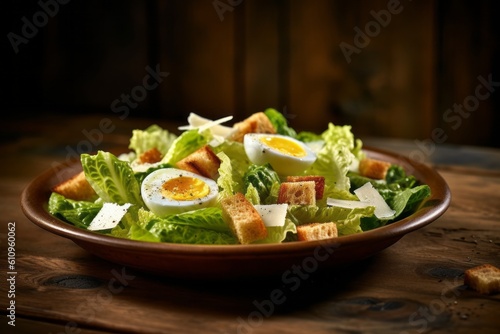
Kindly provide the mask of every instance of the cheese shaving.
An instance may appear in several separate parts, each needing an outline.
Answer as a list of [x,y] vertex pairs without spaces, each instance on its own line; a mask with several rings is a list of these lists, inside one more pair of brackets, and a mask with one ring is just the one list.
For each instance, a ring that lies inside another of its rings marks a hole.
[[226,137],[233,131],[232,127],[223,126],[219,124],[224,123],[233,119],[233,116],[229,116],[221,118],[216,120],[212,120],[201,117],[194,113],[190,113],[188,117],[188,121],[189,125],[181,126],[177,128],[180,130],[187,130],[198,129],[199,132],[202,132],[208,129],[211,129],[213,134],[219,136]]
[[279,226],[284,226],[288,207],[288,204],[272,204],[268,205],[253,205],[263,220],[264,224],[268,227]]
[[88,229],[93,231],[111,229],[118,225],[120,221],[127,212],[128,208],[133,204],[127,203],[123,205],[119,205],[115,203],[107,203],[109,202],[103,204],[103,206],[96,216],[92,221],[88,227]]
[[374,213],[377,218],[382,219],[389,219],[395,215],[396,211],[391,209],[377,190],[373,186],[369,181],[362,186],[353,191],[356,195],[361,201],[369,203],[375,207],[375,211]]

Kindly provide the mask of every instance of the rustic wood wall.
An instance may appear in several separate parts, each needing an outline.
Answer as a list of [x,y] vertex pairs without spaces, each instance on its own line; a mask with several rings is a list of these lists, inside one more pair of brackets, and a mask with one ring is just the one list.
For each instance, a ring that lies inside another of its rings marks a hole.
[[[498,113],[500,73],[495,61],[499,54],[500,31],[493,1],[407,0],[361,0],[343,1],[321,0],[171,0],[81,1],[75,0],[58,6],[58,10],[27,43],[19,44],[17,54],[7,38],[6,53],[13,64],[7,70],[9,100],[7,108],[28,113],[44,111],[71,113],[91,112],[114,113],[123,117],[154,117],[183,121],[190,111],[214,118],[233,114],[239,119],[268,107],[275,107],[286,114],[291,124],[298,129],[321,131],[329,121],[339,124],[350,124],[359,136],[383,136],[449,143],[500,146],[496,130],[500,124]],[[37,1],[10,2],[7,31],[22,35],[23,16],[32,21],[34,14],[43,9]],[[159,84],[144,90],[144,77],[156,70]],[[489,87],[476,89],[489,79]],[[455,105],[467,108],[453,111]]]

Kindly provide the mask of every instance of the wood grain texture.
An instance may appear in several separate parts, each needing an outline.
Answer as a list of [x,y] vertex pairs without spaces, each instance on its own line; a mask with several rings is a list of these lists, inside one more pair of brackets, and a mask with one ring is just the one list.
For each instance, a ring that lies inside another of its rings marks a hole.
[[[6,106],[10,119],[49,111],[64,114],[114,113],[111,103],[118,99],[131,117],[152,117],[174,121],[184,120],[191,111],[212,118],[234,115],[238,120],[270,106],[285,112],[292,125],[299,130],[321,131],[327,122],[352,125],[361,136],[380,136],[409,139],[430,139],[435,131],[445,131],[445,143],[500,146],[496,130],[500,124],[498,84],[500,77],[495,61],[500,51],[498,35],[500,31],[493,0],[479,2],[366,0],[344,1],[317,0],[308,2],[276,0],[232,1],[228,0],[200,1],[169,0],[135,1],[110,1],[105,4],[91,0],[62,6],[57,13],[17,54],[9,50],[9,65],[5,69],[9,84],[5,86]],[[159,86],[127,104],[123,99],[139,91],[147,72],[146,66],[170,73]],[[36,1],[31,4],[11,4],[13,15],[8,15],[7,24],[14,33],[20,33],[23,16],[30,17],[41,8]],[[478,101],[473,100],[480,75],[486,79],[491,75],[494,85],[488,96]],[[448,114],[448,110],[468,103],[472,111]],[[347,58],[341,47],[344,42],[356,50]]]

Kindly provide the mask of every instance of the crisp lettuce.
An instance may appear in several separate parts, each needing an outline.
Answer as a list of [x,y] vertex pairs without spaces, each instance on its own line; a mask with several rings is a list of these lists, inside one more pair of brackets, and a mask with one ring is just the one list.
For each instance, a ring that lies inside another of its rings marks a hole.
[[[140,214],[141,219],[140,224],[142,228],[163,242],[167,242],[197,244],[233,244],[238,243],[228,225],[223,221],[221,209],[213,207],[202,209],[164,217],[160,218],[152,214]],[[136,235],[132,233],[130,237],[136,239]],[[142,230],[138,230],[142,233]]]
[[54,192],[49,198],[48,207],[48,211],[53,215],[71,223],[78,227],[86,229],[90,224],[94,218],[102,208],[102,201],[93,202],[85,201],[77,201],[68,199],[61,195]]
[[142,184],[142,181],[151,173],[159,169],[166,168],[173,168],[174,166],[170,164],[166,163],[160,163],[158,164],[154,164],[145,171],[143,172],[135,172],[135,177],[139,183],[140,184]]
[[277,134],[285,135],[290,137],[294,137],[297,135],[296,131],[292,128],[288,126],[288,123],[284,115],[275,109],[271,108],[269,108],[264,111],[264,113],[268,118],[276,131]]
[[306,131],[302,131],[297,134],[296,139],[301,141],[305,143],[308,143],[318,141],[323,141],[321,134],[317,134],[312,132]]
[[162,157],[161,163],[165,163],[174,164],[208,143],[214,138],[210,130],[206,130],[200,133],[197,129],[194,129],[183,132],[180,136],[175,139],[163,158]]
[[257,191],[259,198],[259,203],[266,204],[271,204],[276,202],[276,198],[272,191],[277,185],[279,186],[281,183],[279,175],[273,170],[270,164],[260,166],[252,164],[248,168],[243,177],[245,192],[247,192],[249,186],[253,186],[253,188]]
[[295,234],[297,233],[297,225],[290,219],[285,219],[285,222],[283,226],[266,226],[267,232],[267,237],[261,240],[255,241],[254,244],[275,243],[280,243],[284,241],[287,237],[288,233]]
[[139,156],[143,153],[153,148],[158,149],[164,156],[177,137],[177,135],[170,132],[166,130],[155,124],[154,124],[143,130],[136,129],[132,131],[132,136],[130,140],[129,147],[132,150]]
[[222,144],[212,148],[221,161],[219,168],[219,176],[217,180],[217,183],[219,187],[219,200],[233,195],[237,192],[244,192],[244,187],[243,176],[250,163],[247,157],[242,143],[236,142],[225,142]]
[[140,186],[129,163],[125,161],[120,160],[112,153],[101,151],[94,155],[86,154],[81,154],[81,161],[84,173],[87,180],[98,195],[100,199],[106,202],[113,202],[121,205],[129,203],[143,208],[144,204],[140,192]]
[[223,152],[219,152],[217,155],[221,161],[219,169],[219,176],[217,182],[219,189],[219,194],[218,199],[219,201],[223,199],[231,196],[238,192],[241,192],[243,189],[242,176],[238,172],[238,170],[234,168],[230,158]]
[[322,133],[321,137],[324,142],[322,147],[317,154],[317,159],[304,173],[314,175],[320,175],[325,177],[325,197],[344,199],[355,199],[354,195],[349,192],[350,188],[350,180],[347,175],[353,163],[362,156],[361,149],[363,143],[359,140],[355,140],[353,135],[349,126],[337,126],[330,123],[327,130]]
[[352,234],[362,232],[361,223],[361,219],[365,217],[369,217],[373,216],[375,208],[371,206],[364,208],[349,209],[337,207],[320,207],[312,205],[306,206],[293,205],[289,207],[289,213],[295,220],[298,225],[310,222],[335,222],[338,230],[339,236]]
[[416,211],[425,198],[429,197],[431,193],[430,187],[426,185],[420,185],[415,187],[406,189],[397,193],[388,204],[396,211],[395,218],[400,219]]
[[390,223],[404,218],[416,211],[421,204],[431,193],[430,187],[426,185],[419,185],[416,179],[413,175],[407,175],[403,168],[398,165],[392,165],[387,172],[385,180],[376,180],[357,174],[359,173],[349,172],[348,176],[351,181],[351,190],[357,189],[369,181],[373,186],[381,195],[389,206],[396,211],[394,216],[390,220],[378,219],[375,216],[363,218],[361,224],[363,230],[365,231],[380,227]]

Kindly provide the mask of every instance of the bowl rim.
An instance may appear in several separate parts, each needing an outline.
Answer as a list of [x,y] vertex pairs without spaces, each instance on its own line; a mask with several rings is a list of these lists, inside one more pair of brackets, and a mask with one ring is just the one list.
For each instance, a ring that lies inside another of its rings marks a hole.
[[140,241],[121,238],[102,234],[82,229],[53,216],[47,210],[48,201],[57,171],[61,168],[73,170],[75,174],[82,170],[80,160],[72,160],[59,164],[58,168],[53,167],[45,171],[33,179],[23,190],[20,199],[22,211],[28,219],[38,226],[57,235],[70,239],[77,243],[81,242],[137,252],[160,253],[170,252],[182,256],[196,255],[201,256],[235,256],[239,257],[251,254],[253,256],[279,253],[284,255],[291,253],[306,252],[321,245],[330,244],[335,244],[345,247],[365,242],[376,241],[392,238],[399,238],[432,222],[445,213],[451,203],[451,192],[444,178],[432,167],[416,161],[402,155],[381,149],[364,145],[363,150],[368,156],[383,158],[391,162],[401,164],[406,170],[413,169],[412,173],[421,182],[429,185],[431,189],[431,196],[423,202],[421,206],[416,212],[409,216],[384,226],[371,230],[356,234],[321,240],[284,243],[240,245],[203,245]]

